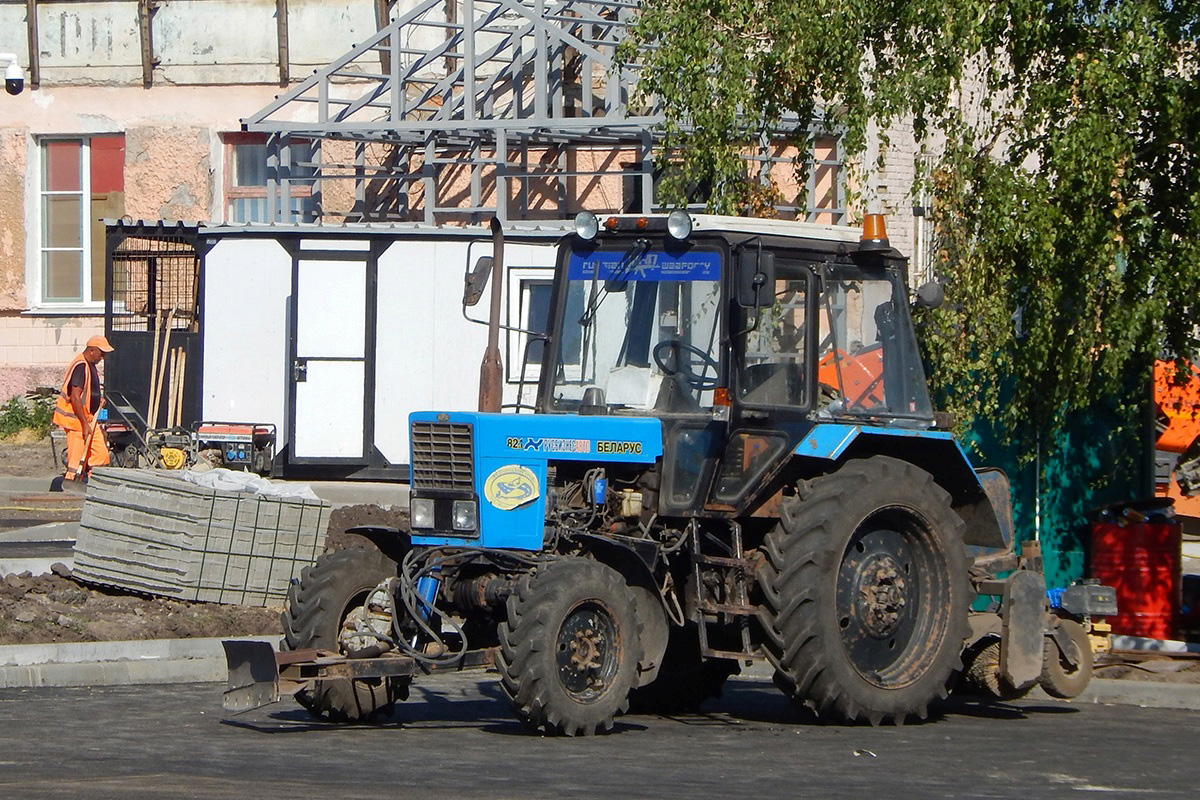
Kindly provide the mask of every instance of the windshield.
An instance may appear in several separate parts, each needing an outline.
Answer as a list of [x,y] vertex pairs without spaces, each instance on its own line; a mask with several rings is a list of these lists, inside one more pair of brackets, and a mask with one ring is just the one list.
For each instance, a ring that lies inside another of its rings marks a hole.
[[826,415],[882,415],[928,419],[932,413],[903,288],[898,281],[864,276],[856,271],[838,270],[825,277],[819,312],[820,344],[818,349],[819,413]]
[[552,386],[552,407],[561,410],[577,410],[589,388],[587,403],[602,402],[614,411],[685,411],[710,406],[718,375],[721,252],[693,248],[683,252],[670,252],[644,238],[620,249],[574,250],[568,254],[567,289],[557,364]]

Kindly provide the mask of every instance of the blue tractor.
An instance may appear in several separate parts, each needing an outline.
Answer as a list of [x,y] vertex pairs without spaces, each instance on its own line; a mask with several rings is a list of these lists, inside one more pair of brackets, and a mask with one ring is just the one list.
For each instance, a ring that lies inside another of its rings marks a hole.
[[[1056,696],[1076,696],[1090,679],[1092,655],[1086,628],[1092,616],[1115,612],[1112,591],[1100,586],[1070,586],[1050,609],[1036,542],[1015,549],[1008,482],[998,470],[976,470],[930,403],[910,316],[905,259],[889,245],[879,220],[870,216],[864,233],[842,227],[685,214],[597,217],[585,211],[561,242],[546,331],[529,332],[521,371],[538,390],[531,413],[500,413],[498,327],[503,234],[494,222],[494,253],[468,276],[466,303],[477,302],[491,274],[491,343],[482,367],[480,412],[424,412],[411,415],[411,531],[360,527],[361,547],[330,552],[306,571],[290,592],[282,653],[255,652],[251,645],[231,645],[228,709],[252,708],[288,692],[323,719],[355,721],[388,711],[418,675],[440,669],[494,668],[518,718],[548,732],[576,735],[606,730],[629,707],[676,713],[693,709],[747,663],[766,658],[778,685],[796,706],[829,721],[904,722],[963,684],[994,697],[1018,697],[1039,682]],[[936,292],[923,286],[917,299],[934,303]]]

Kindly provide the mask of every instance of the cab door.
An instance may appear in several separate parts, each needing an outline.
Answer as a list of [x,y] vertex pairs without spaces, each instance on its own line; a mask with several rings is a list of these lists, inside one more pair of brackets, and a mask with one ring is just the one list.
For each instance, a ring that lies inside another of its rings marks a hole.
[[780,255],[774,261],[773,289],[757,308],[736,301],[731,335],[733,349],[729,391],[731,403],[729,426],[708,506],[712,510],[739,510],[752,501],[758,488],[787,460],[805,430],[812,426],[807,417],[818,399],[819,389],[816,379],[817,297],[814,263]]

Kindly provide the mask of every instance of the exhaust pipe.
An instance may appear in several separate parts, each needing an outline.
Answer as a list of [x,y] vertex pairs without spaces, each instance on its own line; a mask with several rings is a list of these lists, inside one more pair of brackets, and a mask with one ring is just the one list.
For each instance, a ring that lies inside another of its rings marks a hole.
[[502,382],[503,366],[498,344],[500,323],[504,241],[504,237],[500,220],[494,217],[490,223],[493,240],[493,261],[492,266],[490,308],[488,323],[488,342],[480,368],[479,400],[478,411],[500,413],[502,400]]

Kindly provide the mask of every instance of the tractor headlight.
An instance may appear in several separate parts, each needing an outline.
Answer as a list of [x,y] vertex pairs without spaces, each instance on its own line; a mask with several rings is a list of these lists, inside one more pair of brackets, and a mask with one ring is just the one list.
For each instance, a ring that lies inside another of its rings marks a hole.
[[592,241],[596,236],[599,229],[599,221],[597,215],[590,211],[581,211],[575,217],[574,222],[575,232],[578,237],[586,241]]
[[669,235],[676,240],[682,241],[688,238],[692,231],[692,218],[686,211],[680,210],[675,210],[669,213],[667,220],[667,227]]
[[452,526],[455,531],[473,531],[477,529],[477,507],[474,500],[454,500],[452,507]]
[[434,516],[434,509],[435,501],[431,498],[412,498],[410,501],[410,523],[413,529],[432,529],[435,527]]

